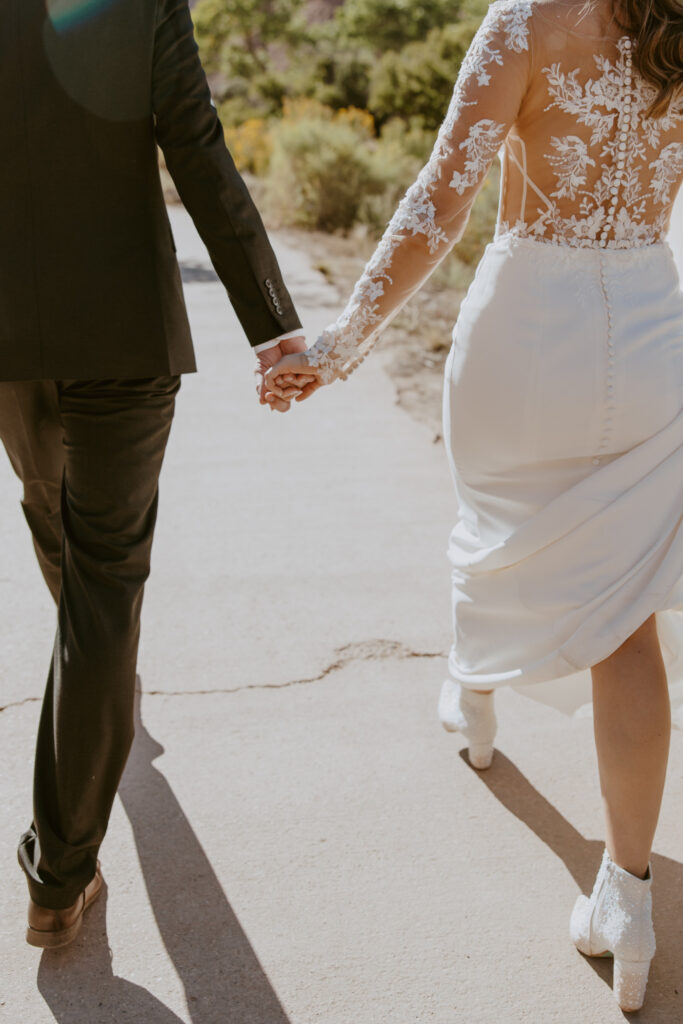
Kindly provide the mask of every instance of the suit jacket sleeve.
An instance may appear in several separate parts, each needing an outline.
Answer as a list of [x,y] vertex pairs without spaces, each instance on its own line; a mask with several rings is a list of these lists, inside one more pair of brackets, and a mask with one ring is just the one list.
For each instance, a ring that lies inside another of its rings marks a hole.
[[206,245],[214,267],[226,290],[252,347],[300,327],[300,321],[284,283],[264,226],[246,186],[236,168],[225,144],[223,130],[212,101],[204,72],[200,62],[187,0],[158,0],[152,75],[152,96],[156,136],[179,194]]

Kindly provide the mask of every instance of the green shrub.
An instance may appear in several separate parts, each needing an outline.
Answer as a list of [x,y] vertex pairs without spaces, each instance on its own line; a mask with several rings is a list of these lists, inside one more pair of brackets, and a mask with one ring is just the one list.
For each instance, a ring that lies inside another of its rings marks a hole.
[[400,52],[386,52],[376,65],[371,76],[368,106],[378,122],[398,117],[408,121],[418,117],[425,128],[437,129],[446,113],[460,66],[478,26],[478,21],[468,21],[432,30],[425,41],[407,44]]
[[[388,223],[402,197],[428,158],[437,134],[422,127],[418,120],[407,126],[400,120],[387,123],[379,139],[374,136],[372,119],[367,112],[354,109],[337,111],[310,100],[285,103],[285,116],[272,124],[267,142],[261,136],[261,122],[255,122],[234,137],[236,152],[249,170],[254,169],[254,156],[249,166],[250,145],[261,155],[267,146],[272,152],[263,195],[269,215],[279,224],[328,231],[347,231],[357,224],[364,224],[378,236]],[[456,249],[460,263],[475,264],[493,234],[497,210],[499,171],[496,164],[492,169],[475,203],[465,235]]]
[[197,0],[192,12],[201,56],[207,70],[214,73],[212,85],[224,124],[232,128],[251,118],[268,118],[281,115],[284,98],[310,97],[337,110],[351,106],[370,109],[379,124],[397,115],[405,120],[421,115],[426,127],[435,127],[445,110],[461,55],[448,52],[459,45],[458,28],[480,22],[488,6],[487,0],[342,0],[333,16],[319,22],[307,0]]
[[386,122],[382,127],[380,137],[382,144],[389,146],[396,146],[407,158],[411,158],[422,167],[427,161],[433,148],[437,134],[435,129],[425,127],[422,117],[413,117],[406,120],[396,117]]
[[[371,158],[377,177],[383,184],[381,191],[373,195],[368,196],[362,210],[362,220],[378,234],[385,228],[394,213],[399,202],[416,177],[426,160],[422,153],[427,140],[422,132],[406,131],[405,127],[401,134],[395,129],[383,132],[372,148]],[[435,133],[430,133],[427,155],[431,150]]]
[[208,71],[223,71],[228,77],[235,76],[250,80],[256,74],[267,74],[272,68],[273,51],[294,50],[308,35],[303,10],[304,0],[230,0],[199,0],[193,10],[195,32],[203,63]]
[[334,109],[353,107],[367,108],[371,71],[377,59],[371,48],[347,43],[327,23],[316,27],[315,36],[310,43],[301,47],[296,60],[291,61],[283,77],[287,95],[291,98],[302,97],[311,98]]
[[286,71],[299,49],[309,43],[309,33],[303,10],[304,0],[200,0],[193,9],[193,18],[200,55],[207,71],[217,73],[213,83],[222,119],[226,125],[235,127],[248,118],[268,117],[280,112],[283,97],[287,94]]
[[239,79],[232,79],[226,82],[221,92],[222,98],[217,105],[220,118],[226,129],[237,128],[245,122],[255,119],[264,120],[277,115],[279,111],[279,103],[268,101],[261,95],[255,92],[246,81]]
[[272,129],[273,150],[267,182],[266,197],[269,211],[282,225],[294,225],[326,231],[347,230],[364,217],[368,200],[384,191],[385,177],[372,152],[373,137],[372,120],[366,112],[353,110],[336,112],[311,101],[285,105],[285,116]]
[[335,16],[336,27],[342,37],[368,44],[379,54],[391,50],[397,50],[411,42],[424,39],[430,30],[457,20],[461,6],[460,0],[346,0],[337,10]]

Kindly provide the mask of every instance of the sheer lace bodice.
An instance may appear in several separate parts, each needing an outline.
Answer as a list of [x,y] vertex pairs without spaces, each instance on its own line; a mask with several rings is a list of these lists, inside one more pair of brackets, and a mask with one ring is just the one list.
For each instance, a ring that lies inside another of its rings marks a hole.
[[498,151],[502,159],[501,200],[496,234],[509,233],[563,246],[624,249],[652,244],[665,238],[675,197],[683,179],[683,96],[676,97],[663,118],[646,117],[656,91],[633,69],[630,40],[612,24],[598,33],[595,22],[581,16],[583,0],[498,0],[492,4],[461,67],[449,107],[430,158],[400,204],[341,317],[323,333],[309,353],[310,364],[321,368],[325,380],[344,377],[362,360],[377,336],[463,235],[473,201]]

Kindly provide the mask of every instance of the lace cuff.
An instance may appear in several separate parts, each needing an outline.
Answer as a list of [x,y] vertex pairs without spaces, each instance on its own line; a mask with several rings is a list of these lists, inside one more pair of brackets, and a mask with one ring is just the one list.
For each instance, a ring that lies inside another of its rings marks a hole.
[[361,346],[354,336],[343,336],[341,332],[333,327],[327,327],[322,333],[315,343],[304,353],[310,366],[319,370],[322,383],[327,385],[338,379],[345,380],[363,361],[376,344],[379,337],[379,330],[364,339]]

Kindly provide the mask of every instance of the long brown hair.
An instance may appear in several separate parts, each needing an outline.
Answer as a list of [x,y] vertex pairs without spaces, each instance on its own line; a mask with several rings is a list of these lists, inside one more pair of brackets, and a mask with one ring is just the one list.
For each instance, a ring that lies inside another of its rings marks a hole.
[[614,0],[616,18],[621,28],[631,36],[634,41],[633,62],[643,78],[657,89],[657,94],[648,112],[649,117],[658,117],[666,114],[672,99],[679,94],[683,85],[683,2],[679,0]]

